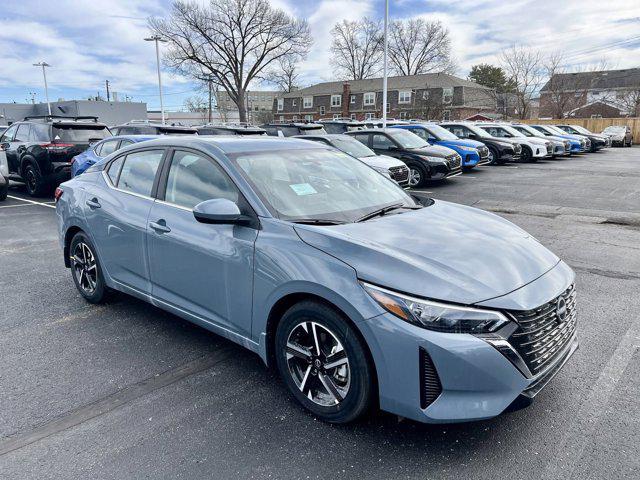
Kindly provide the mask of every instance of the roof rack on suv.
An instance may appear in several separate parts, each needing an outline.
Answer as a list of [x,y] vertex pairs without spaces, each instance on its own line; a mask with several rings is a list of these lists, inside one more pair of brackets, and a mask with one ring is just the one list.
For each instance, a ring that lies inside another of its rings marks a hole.
[[35,115],[33,116],[25,116],[24,119],[25,121],[30,120],[37,120],[35,119],[44,120],[55,119],[76,120],[92,120],[97,123],[98,121],[98,116],[73,116],[51,115]]

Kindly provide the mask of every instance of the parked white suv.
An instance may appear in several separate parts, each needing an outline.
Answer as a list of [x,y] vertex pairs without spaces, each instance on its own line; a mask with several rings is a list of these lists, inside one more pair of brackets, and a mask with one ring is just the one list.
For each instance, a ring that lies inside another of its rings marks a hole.
[[550,158],[553,154],[553,143],[543,138],[529,137],[509,125],[497,123],[483,123],[477,125],[492,136],[501,138],[510,139],[521,144],[522,148],[521,161],[536,161],[543,158]]

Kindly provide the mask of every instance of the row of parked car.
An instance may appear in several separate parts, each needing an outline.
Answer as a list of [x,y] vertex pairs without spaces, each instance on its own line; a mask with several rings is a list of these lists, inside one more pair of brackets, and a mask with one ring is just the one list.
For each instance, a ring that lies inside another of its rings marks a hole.
[[71,177],[80,174],[99,160],[128,145],[152,139],[160,135],[225,135],[297,137],[330,145],[357,158],[404,187],[420,188],[430,181],[450,178],[482,165],[497,165],[515,161],[529,162],[595,151],[616,144],[630,146],[633,141],[629,127],[609,127],[600,135],[575,125],[534,125],[461,121],[457,122],[388,121],[385,129],[379,119],[360,122],[349,119],[328,119],[313,123],[275,123],[256,126],[237,124],[209,124],[196,127],[157,124],[147,121],[133,121],[110,128],[93,117],[30,116],[6,129],[0,137],[0,180],[0,195],[8,189],[7,179],[23,182],[30,196],[49,195],[57,185]]

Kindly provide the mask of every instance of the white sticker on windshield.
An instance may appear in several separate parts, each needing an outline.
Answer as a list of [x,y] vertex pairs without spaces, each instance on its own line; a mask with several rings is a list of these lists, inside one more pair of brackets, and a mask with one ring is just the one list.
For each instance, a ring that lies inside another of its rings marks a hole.
[[291,184],[289,185],[292,190],[299,196],[315,194],[317,192],[310,184],[306,183],[302,183],[300,184]]
[[57,134],[54,139],[55,140],[60,140],[60,138]]

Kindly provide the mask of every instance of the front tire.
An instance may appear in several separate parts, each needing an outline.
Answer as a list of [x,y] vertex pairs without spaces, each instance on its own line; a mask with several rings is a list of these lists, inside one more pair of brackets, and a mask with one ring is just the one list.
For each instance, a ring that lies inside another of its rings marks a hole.
[[9,182],[10,181],[6,180],[2,183],[0,183],[0,201],[2,201],[6,200],[8,195]]
[[409,188],[419,188],[423,187],[426,183],[427,175],[425,170],[423,166],[416,164],[408,164],[409,172]]
[[536,161],[533,156],[533,152],[532,151],[529,147],[523,146],[522,149],[521,157],[520,161],[524,163],[527,163]]
[[323,421],[340,424],[353,421],[370,409],[374,396],[373,371],[366,354],[365,348],[351,325],[335,310],[321,303],[312,301],[304,301],[293,306],[284,314],[277,328],[275,342],[275,353],[277,366],[281,377],[296,400]]
[[488,159],[490,165],[502,165],[506,162],[500,160],[500,156],[497,150],[493,147],[488,147],[489,151]]
[[69,251],[72,274],[75,285],[81,295],[90,303],[96,304],[104,302],[108,296],[109,290],[104,280],[102,269],[97,256],[95,252],[95,248],[87,235],[83,232],[79,232],[73,238],[71,242]]

